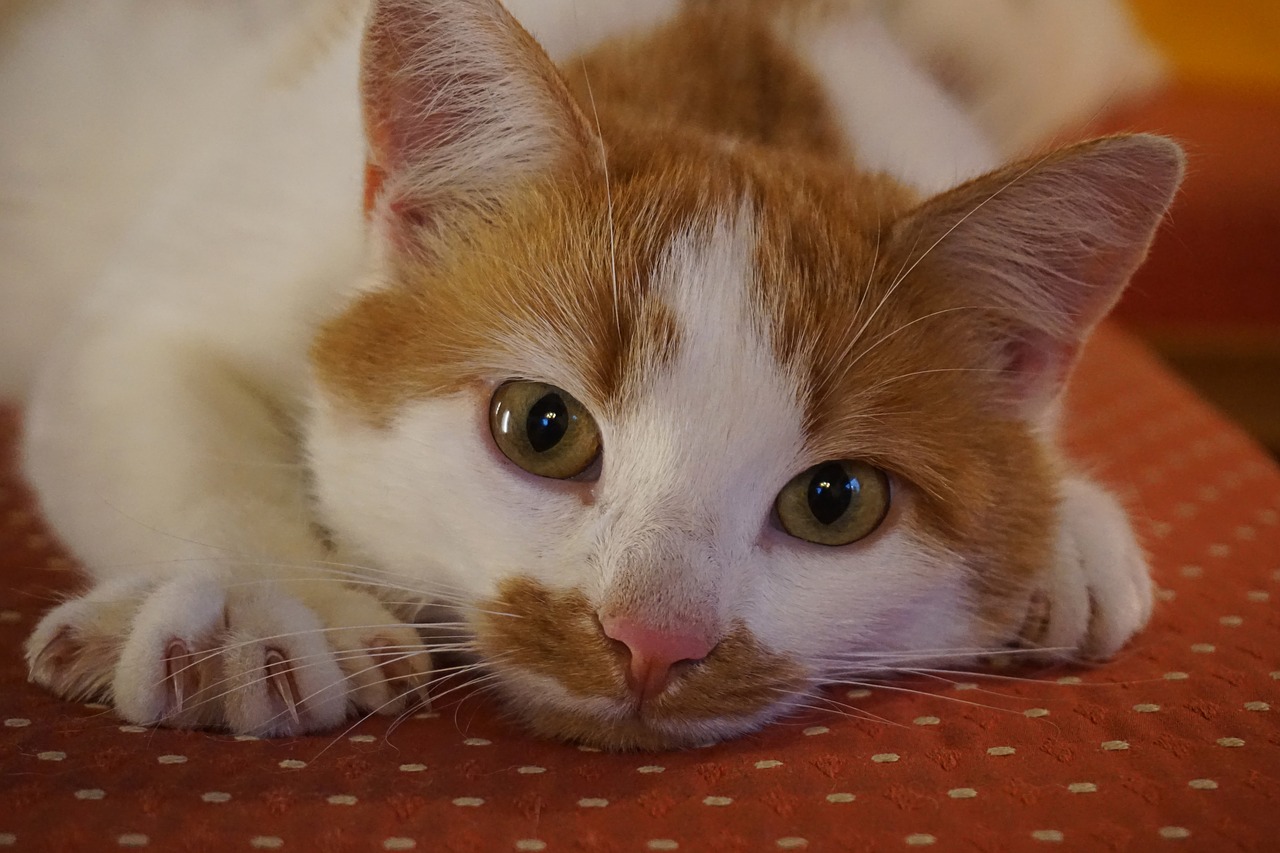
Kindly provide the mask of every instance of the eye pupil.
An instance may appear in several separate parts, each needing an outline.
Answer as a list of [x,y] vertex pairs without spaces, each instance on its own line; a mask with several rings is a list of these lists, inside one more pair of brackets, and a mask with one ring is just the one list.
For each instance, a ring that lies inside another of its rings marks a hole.
[[809,508],[814,518],[823,525],[831,525],[841,518],[848,510],[859,487],[857,480],[849,476],[844,467],[838,463],[825,463],[814,470],[807,492],[807,500]]
[[570,420],[566,404],[559,394],[553,392],[547,394],[536,401],[529,411],[526,426],[529,443],[533,450],[539,453],[545,453],[560,443],[568,429]]

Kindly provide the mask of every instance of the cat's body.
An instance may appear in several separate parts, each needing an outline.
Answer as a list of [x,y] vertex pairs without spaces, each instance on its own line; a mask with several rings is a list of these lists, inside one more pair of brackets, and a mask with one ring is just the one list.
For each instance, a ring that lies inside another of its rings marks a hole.
[[[494,676],[508,701],[537,731],[612,746],[671,746],[730,736],[785,713],[826,678],[936,659],[955,664],[1018,641],[1062,655],[1109,656],[1146,620],[1151,604],[1145,564],[1122,510],[1101,488],[1069,473],[1055,446],[1056,399],[1077,347],[1140,260],[1180,173],[1176,148],[1149,137],[1104,141],[1024,163],[923,201],[998,164],[991,144],[873,18],[840,3],[651,4],[576,32],[633,38],[554,69],[536,45],[490,0],[389,0],[377,4],[366,37],[342,35],[303,68],[279,60],[296,48],[290,26],[232,79],[216,143],[188,158],[110,234],[92,292],[42,370],[27,418],[26,466],[48,516],[99,586],[49,614],[28,645],[33,677],[67,696],[107,691],[130,720],[275,733],[325,729],[353,711],[396,711],[428,682],[433,647],[401,620],[440,616]],[[529,2],[521,19],[566,58],[584,45],[562,38],[573,5]],[[813,497],[842,472],[863,491],[830,506]],[[568,431],[536,437],[531,404],[561,406],[537,424],[577,416]]]

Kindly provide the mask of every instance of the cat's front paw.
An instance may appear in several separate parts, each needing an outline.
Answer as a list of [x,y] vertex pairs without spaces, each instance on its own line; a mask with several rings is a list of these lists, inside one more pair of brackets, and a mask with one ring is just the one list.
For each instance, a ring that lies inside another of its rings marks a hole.
[[395,714],[424,699],[432,661],[415,628],[398,622],[375,598],[350,587],[321,580],[307,587],[254,579],[239,579],[217,571],[191,574],[164,582],[122,581],[106,584],[49,612],[28,641],[27,658],[32,680],[69,699],[99,696],[113,702],[120,715],[131,722],[188,728],[209,727],[264,736],[300,734],[332,728],[353,712]]
[[1020,640],[1033,647],[1057,650],[1057,656],[1098,660],[1111,658],[1149,621],[1153,603],[1153,587],[1146,559],[1131,527],[1126,513],[1113,496],[1094,483],[1079,477],[1064,480],[1056,561],[1042,585],[1032,593]]

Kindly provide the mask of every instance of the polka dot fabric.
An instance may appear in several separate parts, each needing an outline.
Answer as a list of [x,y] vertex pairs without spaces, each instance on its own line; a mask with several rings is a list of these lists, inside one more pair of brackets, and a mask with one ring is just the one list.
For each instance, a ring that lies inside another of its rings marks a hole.
[[1127,497],[1153,555],[1160,599],[1152,626],[1110,665],[1024,673],[959,674],[842,688],[829,693],[847,712],[814,712],[733,742],[679,753],[610,755],[532,739],[508,723],[486,697],[467,697],[397,726],[375,719],[326,736],[275,741],[124,726],[103,707],[66,704],[25,683],[20,647],[42,610],[78,583],[71,562],[53,546],[12,468],[17,415],[1,420],[6,466],[0,491],[0,849],[51,851],[109,850],[483,851],[1040,850],[1272,850],[1280,827],[1280,699],[1280,472],[1247,438],[1203,405],[1123,334],[1106,328],[1091,346],[1072,395],[1069,429],[1074,454]]

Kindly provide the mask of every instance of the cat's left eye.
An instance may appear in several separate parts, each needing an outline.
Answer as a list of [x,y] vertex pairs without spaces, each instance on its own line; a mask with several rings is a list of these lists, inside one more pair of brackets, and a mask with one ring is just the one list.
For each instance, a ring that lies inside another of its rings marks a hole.
[[818,544],[833,546],[847,545],[865,537],[879,527],[888,512],[890,493],[888,477],[883,471],[865,462],[854,460],[839,460],[819,464],[795,477],[782,489],[775,502],[777,517],[784,530],[793,537]]
[[582,404],[562,389],[543,383],[528,381],[511,381],[500,386],[494,394],[490,407],[490,428],[496,444],[505,456],[523,469],[539,476],[557,479],[568,479],[584,473],[600,454],[600,437],[596,422]]

